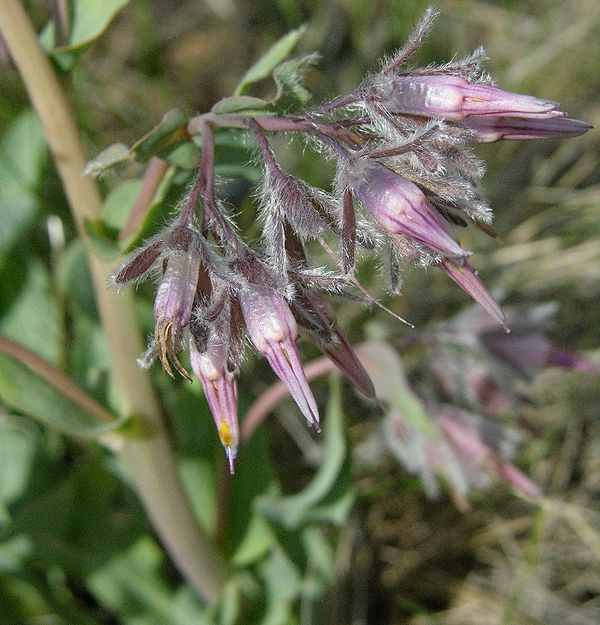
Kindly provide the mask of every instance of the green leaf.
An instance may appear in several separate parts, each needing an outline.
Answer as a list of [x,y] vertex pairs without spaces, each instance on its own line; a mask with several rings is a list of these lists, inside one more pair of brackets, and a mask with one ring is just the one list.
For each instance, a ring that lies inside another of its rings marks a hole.
[[39,207],[39,198],[37,189],[42,168],[47,152],[47,148],[42,129],[34,112],[28,108],[18,116],[2,137],[0,145],[0,212],[3,216],[0,220],[0,263],[2,255],[10,252],[10,248],[22,239],[25,232],[33,223]]
[[304,529],[302,533],[302,542],[306,555],[307,564],[306,569],[308,573],[318,578],[319,584],[321,587],[329,582],[333,579],[335,572],[334,562],[335,556],[329,541],[325,536],[324,528],[316,526],[309,526]]
[[[147,239],[153,235],[167,220],[172,212],[174,206],[180,199],[183,190],[176,183],[177,168],[173,166],[167,169],[159,186],[154,195],[146,212],[137,225],[137,230],[128,237],[119,242],[121,253],[126,254],[142,244]],[[131,194],[126,203],[123,198],[109,197],[105,205],[105,219],[110,223],[121,224],[117,227],[121,228],[129,217],[137,194]],[[117,201],[121,202],[120,206]]]
[[300,595],[302,587],[302,581],[298,569],[281,548],[276,547],[261,568],[261,573],[267,588],[267,611],[260,625],[281,625],[287,622],[292,608],[292,604]]
[[184,486],[191,504],[198,519],[207,532],[214,533],[217,511],[217,496],[218,488],[214,468],[208,458],[200,457],[187,457],[180,460],[178,467],[181,480]]
[[215,149],[216,171],[217,174],[224,177],[236,177],[243,178],[251,182],[259,182],[261,175],[261,171],[253,156],[254,138],[245,132],[237,129],[225,129],[219,131],[215,137]]
[[284,62],[275,69],[273,73],[273,77],[277,85],[277,93],[275,98],[271,102],[271,107],[277,111],[288,111],[305,106],[311,99],[311,94],[304,86],[305,73],[319,61],[319,54],[314,53]]
[[256,562],[262,558],[270,549],[275,543],[275,536],[269,525],[261,515],[254,514],[251,519],[246,532],[239,546],[232,557],[232,563],[239,567],[247,566]]
[[0,521],[8,521],[8,506],[23,494],[27,488],[29,479],[33,465],[39,435],[30,425],[15,417],[0,417]]
[[100,256],[109,260],[118,258],[134,249],[141,244],[154,233],[159,225],[164,222],[165,213],[172,211],[172,203],[165,201],[170,191],[177,171],[175,167],[169,167],[166,172],[148,208],[137,224],[137,230],[128,237],[120,241],[119,236],[122,229],[128,221],[142,184],[142,180],[129,180],[124,182],[111,191],[104,202],[102,218],[94,220],[84,219],[84,230],[95,250]]
[[[352,500],[352,495],[347,493],[348,479],[345,484],[341,477],[347,456],[347,446],[345,438],[344,423],[341,405],[339,382],[336,377],[332,383],[329,403],[324,428],[324,458],[314,478],[304,490],[295,495],[283,497],[277,500],[262,498],[258,503],[258,509],[273,521],[288,529],[296,529],[309,520],[322,515],[323,509],[319,513],[319,504],[326,503],[328,506],[331,502],[329,496],[335,493],[334,501],[339,501],[340,497],[344,500],[346,509]],[[335,491],[339,484],[343,485],[343,491],[341,495]]]
[[103,33],[120,10],[127,4],[129,0],[72,0],[68,3],[69,9],[70,27],[68,39],[68,44],[55,49],[52,54],[58,54],[70,51],[77,51],[88,46]]
[[230,503],[228,518],[228,545],[234,554],[245,542],[246,558],[251,550],[251,542],[258,541],[253,545],[255,554],[260,551],[269,540],[265,527],[255,521],[255,517],[260,515],[255,506],[257,499],[269,492],[273,491],[274,480],[267,435],[264,429],[258,429],[241,449],[236,460],[236,469],[235,474],[232,478]]
[[[119,556],[137,539],[144,527],[144,512],[129,491],[104,464],[111,458],[96,449],[91,449],[85,454],[77,455],[77,462],[66,466],[63,459],[60,474],[37,494],[15,504],[12,523],[5,529],[5,536],[15,542],[13,537],[26,536],[28,545],[23,561],[36,562],[36,566],[57,566],[74,576],[86,575],[111,561],[115,556]],[[52,467],[35,465],[38,470]]]
[[437,429],[433,426],[421,401],[412,391],[409,387],[401,360],[397,352],[386,343],[379,341],[370,341],[361,350],[365,357],[367,370],[374,384],[377,397],[401,412],[403,416],[426,435],[435,439],[439,437]]
[[174,109],[169,111],[164,115],[159,123],[129,148],[121,143],[114,144],[106,148],[94,159],[88,162],[84,173],[93,177],[98,177],[114,167],[121,165],[131,160],[136,160],[140,162],[146,162],[155,155],[166,159],[178,148],[186,142],[191,143],[191,139],[187,131],[187,118],[181,110]]
[[121,250],[118,241],[118,230],[109,227],[103,219],[94,219],[84,218],[83,227],[85,233],[93,247],[95,252],[101,257],[109,260],[117,257],[121,255]]
[[60,287],[67,297],[69,304],[75,304],[74,317],[80,317],[82,312],[89,318],[98,318],[92,283],[85,250],[82,239],[78,238],[69,242],[59,260],[58,271],[58,278]]
[[[49,271],[39,259],[33,258],[29,263],[15,269],[14,274],[6,277],[14,280],[18,275],[22,282],[20,291],[0,320],[0,333],[8,338],[13,339],[50,362],[56,362],[60,351],[60,336],[56,306],[52,296]],[[0,279],[0,287],[4,278]],[[20,276],[16,271],[23,272]]]
[[178,605],[175,597],[166,582],[166,577],[161,571],[161,567],[165,565],[162,551],[155,542],[148,537],[143,537],[124,553],[118,555],[104,567],[93,573],[88,579],[88,585],[99,602],[125,618],[124,623],[142,623],[149,625],[190,625],[190,623],[204,623],[200,605],[187,602],[183,605]]
[[243,95],[251,85],[269,76],[275,68],[287,58],[292,52],[305,32],[305,28],[302,27],[292,31],[281,38],[256,62],[248,69],[240,81],[234,92],[235,96]]
[[269,108],[269,102],[260,98],[249,96],[232,96],[224,98],[215,104],[211,109],[213,113],[220,114],[227,114],[244,112],[250,114],[263,112]]
[[102,435],[119,427],[124,421],[116,418],[113,423],[100,422],[23,364],[4,354],[0,354],[0,397],[6,404],[22,414],[29,416],[48,426],[66,434],[85,439],[96,439]]
[[84,174],[95,178],[105,173],[110,169],[134,159],[135,155],[131,151],[124,143],[117,143],[111,145],[106,148],[94,159],[88,162],[84,171]]
[[132,146],[131,150],[135,155],[136,160],[145,162],[153,156],[161,156],[165,157],[173,150],[184,142],[191,140],[187,131],[187,119],[183,112],[179,109],[172,109],[166,113],[158,124]]

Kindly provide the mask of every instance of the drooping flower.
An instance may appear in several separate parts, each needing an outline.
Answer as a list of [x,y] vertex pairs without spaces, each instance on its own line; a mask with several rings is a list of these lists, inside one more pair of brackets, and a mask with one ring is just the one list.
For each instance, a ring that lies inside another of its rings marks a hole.
[[286,301],[272,289],[254,284],[252,288],[240,290],[238,298],[248,333],[254,346],[268,361],[272,369],[287,387],[308,423],[319,429],[319,414],[316,402],[306,379],[296,344],[298,333],[296,321]]
[[216,425],[221,442],[226,452],[231,473],[234,473],[234,463],[237,453],[239,443],[238,402],[237,383],[235,373],[230,370],[228,362],[229,352],[229,341],[227,336],[216,336],[214,332],[210,332],[210,336],[201,352],[192,331],[189,342],[190,358],[192,369],[202,384],[205,396]]
[[403,235],[449,258],[466,258],[469,254],[453,239],[437,214],[429,205],[423,192],[417,185],[395,173],[381,163],[367,159],[356,159],[348,165],[346,177],[350,188],[370,215],[391,235]]
[[165,371],[173,378],[173,368],[184,377],[189,379],[189,375],[179,361],[177,354],[183,350],[184,331],[190,320],[204,253],[204,243],[199,232],[192,225],[183,225],[176,221],[150,240],[142,249],[134,253],[121,267],[116,273],[113,279],[116,286],[144,278],[155,265],[161,264],[161,276],[154,303],[153,311],[155,323],[154,339],[143,359],[143,363],[150,364],[157,355]]

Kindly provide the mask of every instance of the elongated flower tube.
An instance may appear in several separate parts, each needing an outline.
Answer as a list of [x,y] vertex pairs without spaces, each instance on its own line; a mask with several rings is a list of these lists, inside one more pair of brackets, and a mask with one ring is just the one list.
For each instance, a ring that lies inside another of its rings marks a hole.
[[553,117],[541,119],[537,118],[493,117],[473,117],[462,120],[461,124],[475,132],[474,140],[479,143],[486,143],[498,141],[503,139],[514,140],[545,139],[561,139],[573,137],[583,134],[593,127],[589,124],[582,121],[565,117]]
[[471,116],[491,116],[544,119],[565,115],[556,109],[558,104],[552,101],[531,96],[514,93],[483,83],[471,83],[459,76],[439,74],[425,75],[408,75],[394,76],[388,95],[381,97],[381,102],[390,113],[396,113],[440,118],[452,120],[462,120]]
[[171,365],[184,377],[189,379],[189,375],[177,358],[177,353],[183,349],[182,340],[182,330],[189,322],[196,292],[201,262],[201,255],[195,237],[194,231],[190,229],[181,229],[181,235],[177,242],[177,247],[166,259],[166,269],[158,288],[154,303],[155,333],[155,346],[164,370],[172,377],[174,377]]
[[377,222],[390,234],[402,234],[449,258],[466,258],[469,254],[455,241],[433,209],[429,205],[425,196],[418,186],[400,176],[381,163],[360,158],[351,164],[351,171],[346,176],[354,194]]
[[439,266],[450,278],[477,302],[508,331],[506,323],[506,318],[501,308],[480,280],[474,267],[466,261],[459,263],[454,262],[448,259],[443,259]]
[[298,333],[297,324],[286,301],[273,290],[256,286],[252,288],[241,290],[238,294],[238,298],[249,336],[256,349],[263,354],[276,374],[288,388],[291,395],[310,425],[319,430],[319,417],[317,405],[305,375],[296,344]]
[[226,453],[231,474],[234,474],[234,464],[239,443],[239,431],[237,407],[238,399],[236,377],[227,369],[228,347],[225,342],[213,336],[208,340],[207,349],[202,354],[198,349],[192,333],[189,343],[191,367],[201,383],[222,444]]
[[307,291],[294,300],[294,312],[297,313],[298,324],[315,343],[335,364],[357,389],[367,397],[372,399],[376,398],[375,388],[368,374],[344,335],[338,328],[333,318],[331,310],[326,301],[319,293]]

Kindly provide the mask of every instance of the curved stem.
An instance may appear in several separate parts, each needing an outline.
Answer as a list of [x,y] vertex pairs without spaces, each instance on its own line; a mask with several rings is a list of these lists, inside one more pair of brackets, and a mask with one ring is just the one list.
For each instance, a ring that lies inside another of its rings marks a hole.
[[[129,437],[119,453],[131,473],[135,486],[158,533],[181,572],[207,601],[216,601],[226,580],[225,564],[209,538],[198,525],[179,479],[174,454],[167,436],[157,399],[147,372],[137,367],[136,358],[143,346],[131,291],[118,295],[106,287],[106,278],[110,269],[88,248],[88,260],[93,280],[97,303],[111,355],[113,377],[120,384],[121,396],[120,413],[131,416],[138,422],[141,435]],[[70,105],[46,56],[39,46],[36,34],[19,0],[3,0],[0,15],[0,30],[28,91],[33,105],[43,125],[48,143],[58,169],[76,224],[84,242],[83,226],[85,218],[100,218],[102,207],[98,190],[92,180],[82,174],[87,160]]]
[[117,418],[97,402],[70,378],[61,371],[23,346],[0,335],[0,352],[7,354],[26,366],[46,381],[54,388],[64,395],[75,404],[84,410],[100,422],[109,424]]

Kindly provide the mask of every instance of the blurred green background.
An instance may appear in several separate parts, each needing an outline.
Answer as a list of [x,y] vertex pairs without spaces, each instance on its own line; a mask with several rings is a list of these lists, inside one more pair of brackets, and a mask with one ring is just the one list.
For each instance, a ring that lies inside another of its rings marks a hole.
[[[222,451],[199,389],[155,375],[177,450],[182,476],[200,521],[234,559],[241,576],[220,608],[207,611],[163,553],[118,461],[98,444],[72,440],[0,400],[0,625],[74,625],[230,623],[516,625],[595,625],[600,619],[600,438],[598,376],[548,368],[514,383],[519,406],[504,421],[520,427],[523,442],[517,463],[545,492],[539,501],[524,500],[498,484],[472,494],[470,508],[459,511],[447,489],[433,502],[386,450],[379,435],[381,413],[342,384],[340,409],[324,380],[312,384],[332,426],[326,436],[312,438],[298,425],[295,410],[287,401],[241,452],[237,474],[223,487]],[[420,1],[133,0],[120,11],[103,35],[72,63],[57,57],[57,67],[73,100],[90,159],[112,142],[134,143],[174,106],[191,116],[230,94],[248,66],[288,30],[307,24],[299,52],[319,51],[323,59],[307,78],[316,103],[355,88],[385,53],[398,47],[428,4]],[[495,212],[496,240],[473,228],[462,232],[461,243],[470,250],[485,282],[507,306],[532,307],[553,302],[556,311],[546,336],[600,364],[600,141],[597,129],[570,141],[507,142],[480,147],[477,152],[489,164],[483,188]],[[60,183],[17,73],[0,49],[0,333],[19,342],[68,373],[101,403],[112,402],[108,358],[84,262]],[[600,126],[600,4],[596,0],[476,2],[440,0],[437,26],[413,61],[421,65],[462,55],[483,44],[490,59],[487,67],[503,88],[559,101],[569,115]],[[441,272],[406,269],[401,298],[387,298],[374,262],[368,260],[360,272],[364,283],[398,313],[424,329],[461,311],[470,302]],[[410,331],[383,313],[358,306],[341,306],[337,317],[352,341],[381,336],[398,349],[413,385],[427,389],[429,364],[419,349],[406,347]],[[327,188],[331,171],[294,141],[277,145],[286,169]],[[265,364],[252,357],[245,365],[240,390],[241,413],[274,379]],[[288,497],[311,484],[316,467],[326,461],[333,476],[314,497],[289,503]],[[226,187],[243,220],[250,222],[254,213],[246,184],[239,182]],[[135,164],[98,181],[106,196],[144,170]],[[27,9],[40,32],[54,15],[52,2],[26,2]],[[140,312],[146,331],[151,332],[151,284],[139,288]],[[272,95],[272,83],[258,84],[255,95]],[[307,361],[317,353],[304,346]]]

